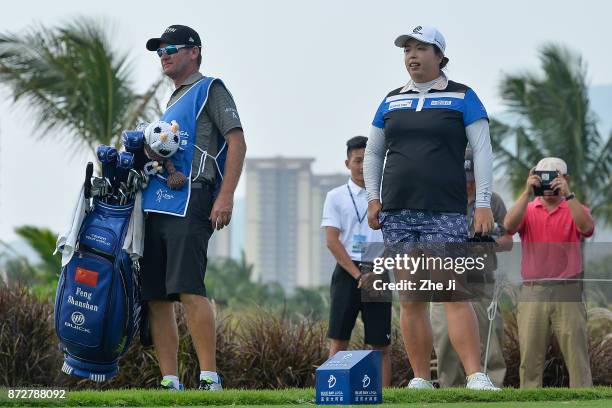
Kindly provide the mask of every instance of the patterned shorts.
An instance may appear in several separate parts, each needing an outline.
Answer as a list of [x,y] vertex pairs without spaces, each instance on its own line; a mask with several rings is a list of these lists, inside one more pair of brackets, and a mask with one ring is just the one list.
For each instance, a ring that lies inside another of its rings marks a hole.
[[459,243],[466,242],[468,236],[466,215],[457,213],[436,212],[421,210],[401,209],[403,210],[385,211],[381,211],[379,215],[379,221],[382,227],[383,238],[386,244],[405,243]]
[[[405,209],[390,211],[381,211],[379,216],[385,247],[385,257],[407,256],[412,257],[438,257],[446,259],[465,256],[465,243],[468,237],[466,216],[464,214],[418,210]],[[400,270],[394,272],[395,281],[406,280],[412,281],[420,284],[424,280],[429,280],[442,284],[447,289],[449,280],[456,281],[457,290],[429,291],[400,291],[400,300],[433,301],[455,301],[464,300],[471,297],[466,287],[465,276],[451,271],[447,271],[434,268],[423,268],[411,273]]]

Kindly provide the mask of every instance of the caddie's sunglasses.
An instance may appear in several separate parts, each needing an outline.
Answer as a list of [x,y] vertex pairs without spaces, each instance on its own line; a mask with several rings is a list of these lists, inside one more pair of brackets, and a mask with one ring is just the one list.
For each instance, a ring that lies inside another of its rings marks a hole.
[[178,53],[179,49],[184,48],[192,48],[197,46],[191,45],[169,45],[167,46],[162,48],[158,48],[156,52],[160,58],[163,55],[170,55]]

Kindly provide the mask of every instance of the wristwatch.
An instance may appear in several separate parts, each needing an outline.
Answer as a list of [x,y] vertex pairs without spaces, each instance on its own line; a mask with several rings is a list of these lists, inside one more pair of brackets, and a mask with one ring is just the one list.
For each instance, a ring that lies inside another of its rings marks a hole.
[[568,201],[574,199],[576,196],[573,192],[564,197],[566,201]]

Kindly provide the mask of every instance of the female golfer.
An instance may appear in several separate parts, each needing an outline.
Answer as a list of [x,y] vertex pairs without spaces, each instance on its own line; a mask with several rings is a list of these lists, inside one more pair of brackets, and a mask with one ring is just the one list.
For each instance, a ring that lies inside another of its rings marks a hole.
[[[395,45],[404,49],[404,62],[411,80],[406,85],[390,92],[383,100],[375,115],[365,153],[364,176],[368,199],[368,222],[372,229],[381,228],[386,248],[401,245],[446,245],[465,242],[467,238],[466,212],[467,198],[464,165],[464,155],[468,140],[473,150],[475,170],[476,192],[474,219],[475,231],[486,235],[493,227],[493,217],[490,208],[492,169],[492,156],[487,113],[474,91],[465,85],[448,80],[442,70],[448,62],[445,52],[445,40],[441,33],[433,27],[417,26],[408,34],[399,36],[395,41]],[[470,302],[449,300],[461,299],[448,290],[444,294],[449,336],[467,374],[467,388],[483,390],[499,390],[481,370],[477,319]],[[430,359],[432,351],[432,331],[427,309],[429,297],[404,297],[400,296],[400,324],[406,351],[415,376],[409,383],[408,388],[433,388],[430,378]]]

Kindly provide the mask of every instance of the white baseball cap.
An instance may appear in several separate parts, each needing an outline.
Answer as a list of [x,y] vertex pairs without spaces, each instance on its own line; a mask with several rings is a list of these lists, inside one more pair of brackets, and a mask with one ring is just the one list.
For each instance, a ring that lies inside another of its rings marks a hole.
[[435,45],[441,50],[444,55],[445,49],[446,44],[444,36],[435,28],[430,26],[423,26],[419,25],[414,28],[410,34],[404,34],[397,37],[394,43],[397,47],[403,48],[408,40],[411,38],[413,38],[419,41],[430,44]]
[[567,165],[564,160],[554,157],[547,157],[540,160],[536,166],[535,171],[559,171],[563,175],[567,175]]

